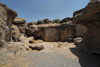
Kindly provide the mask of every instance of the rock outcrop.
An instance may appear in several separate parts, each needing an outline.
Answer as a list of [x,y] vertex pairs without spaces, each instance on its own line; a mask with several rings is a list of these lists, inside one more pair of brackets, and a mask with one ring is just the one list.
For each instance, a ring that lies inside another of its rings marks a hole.
[[[12,36],[14,40],[14,41],[18,41],[18,38],[20,34],[20,32],[17,26],[13,25],[12,27],[12,23],[14,19],[17,15],[17,13],[16,12],[5,5],[1,3],[0,4],[0,65],[9,61],[15,58],[15,57],[20,55],[26,52],[27,52],[24,47],[24,43],[18,42],[13,42],[12,40]],[[12,42],[10,42],[11,40]],[[13,33],[13,36],[12,35]]]
[[72,21],[73,18],[68,17],[63,19],[59,22],[62,23]]
[[36,40],[37,39],[41,39],[45,41],[49,41],[53,42],[56,41],[54,42],[61,41],[68,41],[69,39],[73,39],[75,35],[75,25],[71,22],[73,21],[68,21],[70,22],[65,22],[61,24],[43,24],[35,25],[31,25],[28,27],[27,27],[26,31],[26,35],[30,36],[34,36]]
[[100,6],[100,0],[91,0],[87,6],[85,8],[78,11],[74,12],[73,21],[73,23],[81,24],[85,26],[86,28],[87,26],[87,31],[84,37],[82,43],[81,41],[80,46],[81,50],[88,52],[93,51],[100,51],[100,40],[99,42],[100,38],[100,35],[99,37],[100,31],[100,8],[99,10]]
[[21,33],[25,33],[25,30],[27,26],[26,21],[24,18],[16,17],[13,22],[13,24],[17,26]]
[[12,36],[11,31],[11,27],[13,19],[17,16],[17,13],[16,12],[5,5],[1,3],[0,4],[0,42],[2,40],[7,41],[11,41]]

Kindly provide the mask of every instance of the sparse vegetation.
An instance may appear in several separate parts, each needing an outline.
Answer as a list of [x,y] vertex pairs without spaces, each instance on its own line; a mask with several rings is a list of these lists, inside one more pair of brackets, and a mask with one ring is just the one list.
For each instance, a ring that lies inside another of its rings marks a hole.
[[51,22],[54,23],[59,23],[60,21],[60,19],[55,19]]

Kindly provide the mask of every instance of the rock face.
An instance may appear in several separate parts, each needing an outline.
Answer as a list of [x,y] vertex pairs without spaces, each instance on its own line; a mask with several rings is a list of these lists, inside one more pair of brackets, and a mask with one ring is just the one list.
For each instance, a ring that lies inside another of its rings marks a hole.
[[55,42],[60,41],[68,41],[69,38],[73,39],[74,38],[75,30],[75,25],[71,22],[73,21],[68,21],[70,22],[66,22],[62,24],[45,24],[33,25],[29,26],[26,30],[26,34],[29,36],[34,36],[36,40],[37,39],[41,39],[45,41]]
[[36,36],[37,39],[41,39],[45,41],[59,41],[60,39],[59,28],[59,24],[41,24],[43,25],[38,25],[37,28],[37,30],[35,31],[33,36]]
[[67,38],[72,38],[73,39],[74,38],[75,30],[75,25],[71,22],[73,21],[68,21],[70,22],[67,22],[63,24],[62,23],[60,27],[61,37],[61,41],[65,41],[70,40]]
[[100,38],[100,35],[99,37],[100,31],[100,9],[98,9],[100,6],[100,0],[91,0],[89,3],[84,9],[74,12],[73,23],[76,23],[84,25],[86,28],[87,26],[87,31],[84,37],[82,42],[80,44],[81,49],[84,51],[90,52],[91,50],[100,51],[100,40],[99,42]]
[[12,39],[16,42],[18,42],[18,38],[19,38],[21,34],[20,31],[16,25],[12,25]]
[[87,28],[84,26],[80,24],[75,24],[75,37],[83,37],[87,31]]
[[7,41],[11,41],[12,36],[11,33],[11,27],[13,19],[17,16],[17,13],[16,12],[5,5],[1,3],[0,4],[0,41],[3,40]]
[[46,27],[44,31],[45,31],[44,35],[45,34],[44,40],[47,41],[60,41],[60,35],[59,28],[59,24],[54,24],[56,25],[53,25]]

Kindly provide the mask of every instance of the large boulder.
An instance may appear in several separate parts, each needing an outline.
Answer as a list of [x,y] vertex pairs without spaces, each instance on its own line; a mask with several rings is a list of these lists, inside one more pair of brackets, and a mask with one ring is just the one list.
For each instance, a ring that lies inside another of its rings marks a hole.
[[86,28],[87,26],[87,31],[84,37],[82,43],[81,41],[80,46],[81,50],[88,52],[93,51],[91,50],[96,51],[100,51],[100,40],[99,42],[100,38],[100,35],[99,37],[100,31],[100,8],[99,10],[100,6],[100,0],[91,0],[89,3],[84,9],[74,12],[73,21],[73,23],[81,24],[85,26]]
[[27,26],[26,21],[24,18],[16,17],[13,22],[13,24],[17,26],[21,33],[25,33],[25,30]]
[[29,42],[34,40],[34,37],[28,37],[28,38],[23,35],[20,35],[19,39],[22,44],[23,42],[23,47],[24,45],[25,49],[29,50]]
[[61,23],[68,22],[68,21],[72,21],[72,18],[68,17],[63,19],[59,22]]
[[26,21],[24,18],[16,17],[13,22],[13,24],[17,25],[18,24],[24,24]]
[[44,19],[44,23],[47,24],[51,23],[52,22],[48,19]]
[[42,39],[45,41],[59,41],[60,39],[59,26],[61,25],[57,24],[42,24],[44,25],[39,25],[38,27],[38,31],[34,34],[38,36],[36,37]]
[[16,12],[5,5],[1,3],[0,4],[0,42],[2,40],[7,41],[11,41],[12,40],[11,37],[12,39],[11,29],[12,31],[11,27],[13,19],[17,16],[17,13]]
[[[36,37],[36,35],[35,34],[38,34],[36,33],[38,29],[38,25],[30,25],[29,27],[26,27],[25,32],[27,36],[33,36],[34,35]],[[35,32],[35,33],[34,32]]]

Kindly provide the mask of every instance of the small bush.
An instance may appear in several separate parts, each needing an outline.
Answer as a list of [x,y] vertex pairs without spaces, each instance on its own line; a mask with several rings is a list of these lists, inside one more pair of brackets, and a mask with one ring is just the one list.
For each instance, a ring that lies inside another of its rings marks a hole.
[[60,19],[55,19],[51,22],[54,23],[59,23],[60,21]]

